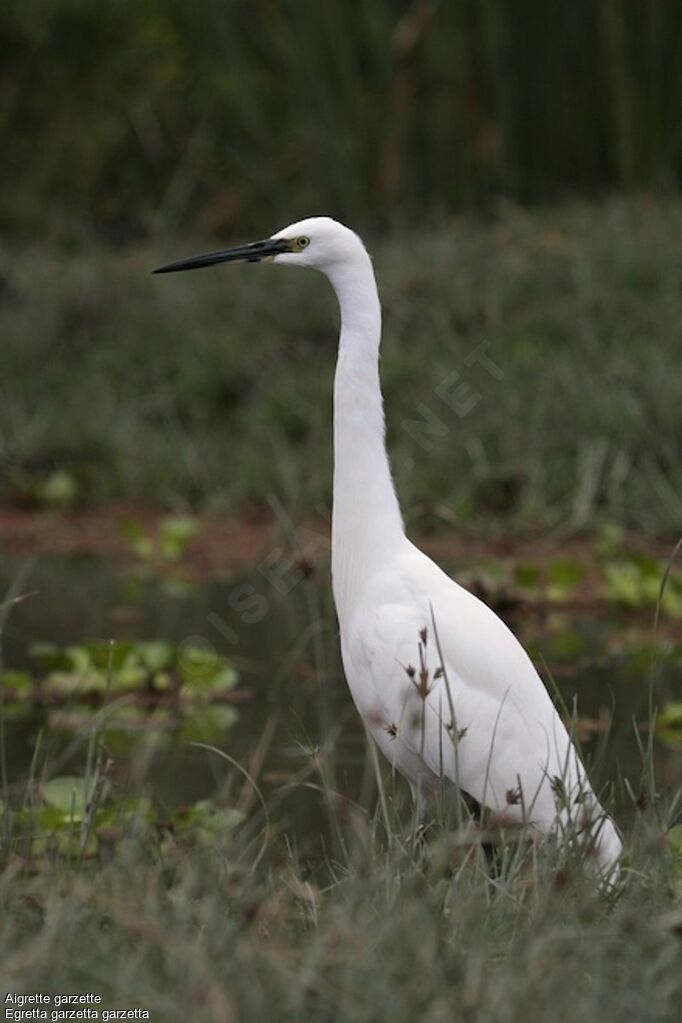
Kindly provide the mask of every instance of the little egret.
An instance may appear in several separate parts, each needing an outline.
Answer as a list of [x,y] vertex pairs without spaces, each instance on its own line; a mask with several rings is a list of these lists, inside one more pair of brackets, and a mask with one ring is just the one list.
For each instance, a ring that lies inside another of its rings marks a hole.
[[424,809],[435,795],[441,777],[450,779],[502,822],[527,823],[536,835],[553,835],[582,843],[600,871],[615,872],[622,848],[616,828],[596,798],[570,737],[528,655],[504,622],[484,603],[454,581],[407,539],[386,451],[383,403],[378,369],[382,314],[371,259],[358,235],[329,217],[313,217],[290,225],[265,240],[170,263],[154,273],[182,271],[236,261],[267,262],[318,269],[328,277],[339,301],[341,325],[334,388],[334,463],[332,533],[332,577],[346,677],[358,711],[382,752],[410,783],[418,808]]

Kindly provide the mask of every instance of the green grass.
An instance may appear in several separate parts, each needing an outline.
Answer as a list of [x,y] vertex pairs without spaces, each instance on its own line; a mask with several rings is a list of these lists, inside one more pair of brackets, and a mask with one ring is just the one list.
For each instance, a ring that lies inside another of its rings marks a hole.
[[[61,841],[47,841],[32,858],[18,832],[0,879],[0,988],[5,992],[97,992],[104,1008],[139,1007],[150,1011],[152,1020],[329,1020],[359,1023],[466,1020],[551,1023],[576,1019],[672,1021],[676,1019],[682,988],[680,969],[680,866],[665,838],[672,807],[640,797],[627,828],[627,861],[618,890],[600,894],[580,862],[553,849],[532,850],[517,836],[499,835],[494,867],[485,859],[476,828],[446,815],[418,842],[409,813],[398,811],[390,784],[381,801],[386,813],[357,805],[309,782],[332,771],[329,748],[313,754],[299,793],[311,808],[321,801],[328,815],[319,839],[299,832],[288,817],[282,792],[265,805],[247,796],[233,826],[227,813],[206,829],[195,815],[189,828],[179,815],[151,820],[145,798],[97,832],[97,853],[78,857],[82,823],[61,831]],[[94,800],[106,789],[95,782],[103,761],[92,755]],[[243,780],[228,761],[220,766],[239,783],[231,798],[236,801]],[[29,804],[38,798],[34,782]]]
[[[98,710],[70,741],[68,763],[48,733],[35,745],[28,777],[8,783],[3,773],[0,818],[0,999],[8,993],[91,993],[101,996],[100,1009],[147,1009],[152,1020],[297,1023],[312,1019],[342,1023],[444,1023],[460,1019],[482,1023],[573,1023],[574,1019],[666,1023],[677,1020],[682,989],[682,834],[680,793],[659,790],[653,772],[653,729],[639,739],[641,762],[616,785],[618,820],[625,837],[625,861],[617,887],[600,891],[581,853],[528,842],[525,832],[481,831],[451,790],[424,835],[416,828],[404,785],[378,764],[373,745],[349,759],[342,746],[344,711],[329,717],[340,686],[336,633],[322,602],[303,596],[309,629],[291,613],[295,645],[257,693],[268,716],[260,740],[250,743],[249,762],[255,780],[226,752],[204,745],[167,767],[177,777],[207,758],[213,767],[211,797],[189,806],[168,805],[159,798],[153,736],[134,732],[130,757],[116,752]],[[158,672],[175,663],[175,648],[149,643],[109,653],[101,644],[72,647],[65,667],[59,651],[42,649],[45,668],[82,672],[84,654],[93,691],[116,700],[130,668]],[[288,733],[284,778],[281,750],[269,752],[269,726],[281,706]],[[602,763],[590,765],[594,783],[612,752],[608,735],[601,744]],[[304,708],[311,717],[310,737],[297,710]],[[5,728],[0,717],[0,761],[4,761]],[[12,605],[0,603],[0,632]],[[224,729],[219,740],[230,749],[233,736]],[[7,599],[14,600],[23,586],[18,580]],[[302,646],[310,646],[310,661],[301,658]],[[6,682],[0,666],[0,701]]]
[[[682,406],[679,374],[682,312],[678,273],[682,202],[645,200],[571,206],[530,214],[505,206],[489,221],[453,220],[435,234],[410,231],[370,240],[386,313],[382,368],[393,462],[408,521],[423,528],[501,522],[505,530],[536,526],[581,529],[612,522],[650,533],[676,530],[682,513]],[[97,247],[70,252],[27,246],[4,251],[0,317],[0,499],[53,504],[135,497],[179,508],[234,510],[275,493],[297,517],[330,503],[330,392],[335,355],[336,313],[330,289],[318,275],[268,267],[233,267],[169,278],[153,278],[148,271],[162,261],[199,250],[211,242],[185,239],[119,252]],[[288,218],[260,225],[264,234]]]

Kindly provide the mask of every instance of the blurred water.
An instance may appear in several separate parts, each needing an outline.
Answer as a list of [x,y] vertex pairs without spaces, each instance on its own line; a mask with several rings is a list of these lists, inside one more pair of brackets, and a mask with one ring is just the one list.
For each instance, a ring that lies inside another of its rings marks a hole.
[[[234,659],[241,675],[237,723],[231,728],[196,733],[248,767],[260,747],[259,782],[269,793],[298,781],[320,784],[319,766],[326,772],[326,782],[353,799],[372,786],[365,737],[342,676],[328,575],[312,575],[284,595],[262,571],[194,586],[144,577],[101,560],[44,558],[33,566],[22,590],[34,594],[14,608],[7,625],[3,651],[6,667],[32,667],[29,648],[36,640],[68,644],[90,639],[162,639],[175,643],[200,643]],[[614,652],[614,639],[628,634],[630,619],[591,614],[576,618],[568,614],[520,607],[506,618],[523,641],[546,663],[569,707],[576,698],[579,717],[593,723],[612,709],[614,718],[606,741],[597,731],[584,742],[588,757],[596,757],[594,772],[597,784],[627,777],[636,791],[641,773],[641,758],[634,722],[646,726],[651,702],[662,705],[682,683],[679,662],[660,660],[652,667],[650,654],[636,647],[625,653]],[[122,793],[150,784],[158,803],[173,807],[211,796],[234,770],[217,756],[193,747],[178,734],[139,731],[106,739],[114,755],[114,783]],[[7,754],[10,782],[22,783],[29,768],[39,731],[48,771],[77,772],[84,765],[88,728],[67,733],[50,725],[44,709],[34,706],[24,713],[10,712],[7,722]],[[657,770],[662,783],[677,784],[682,780],[682,756],[656,742]],[[313,825],[320,798],[303,788],[291,798],[292,813],[302,825]],[[20,569],[19,563],[5,562],[0,580],[3,592]],[[310,753],[321,746],[320,759]],[[639,736],[646,743],[646,729]]]

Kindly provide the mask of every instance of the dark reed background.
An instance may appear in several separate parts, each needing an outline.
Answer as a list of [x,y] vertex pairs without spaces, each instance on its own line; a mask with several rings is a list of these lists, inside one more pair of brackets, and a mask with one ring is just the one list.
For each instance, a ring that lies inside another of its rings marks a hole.
[[3,5],[0,20],[0,226],[5,233],[73,238],[94,231],[116,241],[200,224],[206,233],[224,235],[281,220],[283,208],[295,215],[321,209],[356,223],[383,227],[434,223],[461,209],[488,208],[500,196],[530,204],[614,190],[676,190],[682,168],[682,6],[675,0],[482,0],[324,0],[202,0],[189,4],[181,0],[27,0]]
[[[235,238],[258,237],[304,215],[327,212],[358,229],[375,257],[386,317],[383,374],[392,449],[404,502],[438,521],[478,521],[489,512],[522,521],[590,526],[601,513],[645,532],[670,531],[679,520],[680,374],[673,371],[682,320],[679,284],[682,144],[682,5],[671,0],[537,3],[532,0],[197,0],[100,0],[29,0],[0,9],[0,499],[32,502],[56,491],[81,501],[132,497],[233,509],[277,491],[298,514],[329,499],[329,451],[318,439],[328,424],[327,388],[333,364],[334,310],[322,284],[298,275],[272,275],[272,316],[262,307],[263,276],[249,268],[162,282],[147,271],[168,258]],[[433,390],[484,339],[507,374],[503,386],[484,373],[467,381],[485,397],[473,417],[450,424],[453,438],[422,448],[400,424],[426,403],[433,419],[442,410]]]

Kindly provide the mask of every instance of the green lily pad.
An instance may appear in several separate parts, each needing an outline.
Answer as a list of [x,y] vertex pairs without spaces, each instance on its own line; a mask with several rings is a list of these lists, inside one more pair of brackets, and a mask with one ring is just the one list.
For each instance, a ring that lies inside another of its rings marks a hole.
[[175,825],[177,834],[182,838],[199,845],[211,845],[231,831],[243,821],[245,816],[243,812],[233,807],[218,807],[210,800],[201,800],[193,805],[188,811],[181,811],[176,814]]
[[3,684],[5,692],[10,692],[17,698],[30,696],[32,694],[34,685],[32,676],[28,672],[20,671],[11,671],[7,670],[3,672]]
[[548,641],[549,652],[551,657],[561,660],[572,660],[586,653],[588,646],[586,639],[581,633],[573,629],[567,628],[559,632],[551,634]]
[[214,742],[222,739],[225,735],[234,725],[238,718],[238,710],[229,704],[209,704],[188,711],[185,720],[180,729],[180,736],[186,741]]
[[169,516],[162,520],[159,527],[159,542],[162,555],[169,560],[176,560],[183,555],[188,543],[198,532],[199,524],[197,520],[190,516]]
[[[661,584],[665,571],[665,566],[653,558],[637,555],[625,561],[613,562],[605,566],[606,594],[612,600],[633,607],[655,606],[659,600]],[[682,617],[682,584],[678,574],[670,574],[661,602],[664,612],[672,617]]]
[[85,779],[74,776],[61,776],[42,783],[40,790],[43,801],[60,816],[54,820],[80,822],[84,814],[88,799]]
[[549,585],[547,591],[547,595],[550,600],[561,602],[567,600],[585,578],[587,573],[586,565],[573,561],[557,561],[549,566]]
[[150,671],[155,672],[166,668],[171,664],[173,657],[173,647],[169,643],[162,641],[149,641],[138,643],[135,648],[140,659],[146,668]]
[[675,749],[682,749],[682,701],[668,703],[657,715],[655,726],[655,735],[666,745]]
[[53,670],[69,670],[71,666],[71,662],[68,655],[63,649],[52,643],[42,642],[37,642],[30,645],[29,652],[31,658],[35,660],[42,669],[50,671]]
[[534,588],[539,585],[541,578],[541,570],[538,565],[529,563],[521,563],[516,566],[515,573],[515,581],[518,586],[524,588]]
[[[65,731],[74,731],[89,727],[95,708],[101,713],[105,703],[104,728],[107,733],[160,732],[186,727],[190,735],[200,738],[219,737],[234,724],[238,711],[234,708],[223,708],[212,717],[184,723],[185,718],[224,703],[225,695],[239,683],[239,674],[230,661],[210,647],[182,644],[178,646],[159,640],[110,644],[105,641],[93,641],[61,648],[51,644],[37,645],[33,650],[34,656],[45,672],[38,691],[50,697],[48,711],[50,725]],[[32,686],[30,675],[10,675],[10,682],[30,695]],[[7,707],[16,707],[20,701],[10,700]],[[179,708],[175,697],[180,694]]]
[[679,824],[672,827],[666,834],[666,843],[671,850],[676,861],[682,864],[682,824]]
[[91,694],[103,694],[106,690],[106,679],[99,673],[94,670],[89,670],[82,672],[61,670],[52,672],[46,676],[42,683],[43,692],[50,695],[59,696],[64,698],[76,696],[82,697]]

